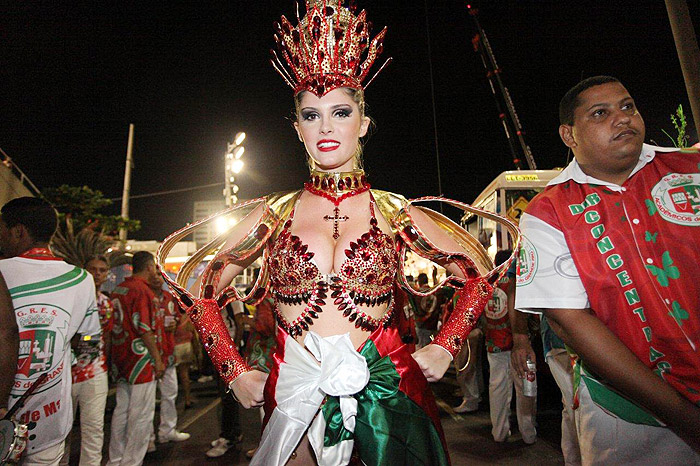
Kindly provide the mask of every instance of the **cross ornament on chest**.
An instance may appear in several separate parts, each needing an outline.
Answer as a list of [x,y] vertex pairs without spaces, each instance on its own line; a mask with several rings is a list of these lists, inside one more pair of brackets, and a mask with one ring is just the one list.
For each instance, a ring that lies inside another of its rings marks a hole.
[[339,237],[338,222],[346,221],[350,218],[347,216],[340,216],[339,207],[336,205],[333,211],[334,216],[326,215],[322,218],[326,221],[334,221],[333,228],[333,237],[336,241]]

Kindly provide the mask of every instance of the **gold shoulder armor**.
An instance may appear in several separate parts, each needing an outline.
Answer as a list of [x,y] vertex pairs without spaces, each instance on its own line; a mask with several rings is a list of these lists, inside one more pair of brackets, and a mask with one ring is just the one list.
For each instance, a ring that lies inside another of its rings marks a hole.
[[[217,222],[232,223],[238,222],[263,205],[263,211],[247,232],[233,244],[222,249],[229,239],[230,231],[223,232],[195,252],[182,266],[175,281],[164,277],[173,290],[180,296],[187,295],[191,300],[203,296],[217,299],[222,306],[233,299],[248,301],[258,297],[260,288],[266,286],[267,274],[264,266],[251,294],[242,297],[233,286],[228,286],[214,297],[213,294],[221,274],[226,265],[235,261],[242,261],[259,251],[276,231],[281,219],[286,218],[290,213],[299,191],[294,192],[276,193],[269,196],[242,202],[196,222],[187,225],[164,240],[157,253],[157,263],[164,269],[165,260],[175,244],[195,231]],[[196,266],[202,262],[207,255],[216,254],[204,271],[199,296],[193,296],[187,289],[188,281]]]

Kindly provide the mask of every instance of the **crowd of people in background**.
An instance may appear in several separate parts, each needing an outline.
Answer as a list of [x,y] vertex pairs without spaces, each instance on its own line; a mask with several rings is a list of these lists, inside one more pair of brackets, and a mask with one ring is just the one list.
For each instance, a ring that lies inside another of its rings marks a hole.
[[[217,375],[197,341],[192,324],[166,289],[151,252],[134,252],[131,262],[132,273],[109,294],[101,291],[110,270],[107,258],[101,255],[92,256],[81,268],[71,266],[51,254],[47,242],[54,230],[49,226],[43,234],[44,242],[26,241],[33,247],[17,252],[18,261],[36,261],[39,266],[73,270],[84,275],[80,289],[83,312],[70,315],[70,327],[75,329],[70,352],[63,357],[70,363],[70,375],[60,387],[72,403],[62,405],[61,429],[50,435],[43,419],[38,419],[34,431],[43,433],[47,440],[31,444],[38,453],[25,456],[25,464],[32,464],[32,457],[69,464],[72,445],[80,439],[80,464],[90,465],[101,464],[105,429],[105,413],[110,385],[117,394],[109,428],[108,465],[130,465],[142,463],[147,453],[155,451],[160,443],[186,441],[191,435],[177,430],[176,397],[181,386],[184,409],[192,406],[190,379],[195,362],[199,361],[199,381],[206,382]],[[503,442],[511,432],[508,423],[512,385],[518,386],[518,380],[508,368],[513,337],[505,335],[509,330],[506,293],[512,293],[512,277],[510,273],[504,280],[503,294],[497,293],[490,302],[482,324],[472,332],[470,343],[455,361],[459,392],[465,401],[454,411],[467,414],[478,409],[483,387],[482,353],[485,339],[491,370],[489,394],[494,440]],[[220,311],[231,335],[251,365],[268,373],[271,366],[270,356],[275,344],[275,323],[272,299],[264,298],[256,307],[235,301]],[[405,296],[403,339],[420,347],[427,344],[449,315],[455,299],[448,287],[436,295],[417,298]],[[209,457],[221,456],[241,443],[243,435],[239,418],[239,406],[219,379],[217,383],[221,400],[220,433],[205,453]],[[55,225],[55,214],[51,206],[38,199],[23,198],[10,203],[2,212],[17,210],[18,222],[26,222],[27,214],[49,216],[48,225]],[[518,420],[525,443],[535,442],[534,400],[529,399],[526,415],[521,416],[521,408],[518,402]],[[419,290],[428,288],[430,278],[422,272],[413,285]],[[159,395],[160,416],[156,426],[157,391]],[[432,283],[437,281],[437,269],[433,269]],[[70,420],[79,412],[75,425]],[[252,458],[254,448],[245,454]],[[26,231],[37,231],[31,225]],[[522,391],[515,390],[519,400]]]
[[[185,409],[192,407],[194,400],[190,392],[190,379],[197,360],[204,374],[208,358],[202,350],[191,322],[166,288],[151,253],[144,251],[134,252],[131,262],[132,273],[110,293],[101,291],[110,271],[108,259],[103,255],[95,255],[83,264],[69,264],[51,252],[49,243],[57,227],[57,213],[46,201],[35,198],[17,198],[2,207],[2,271],[9,279],[9,290],[4,278],[0,279],[0,329],[5,347],[0,360],[2,371],[0,418],[8,412],[8,400],[14,401],[49,368],[54,380],[49,388],[29,398],[15,417],[29,428],[29,446],[23,456],[23,464],[69,464],[72,444],[80,439],[79,465],[100,465],[105,444],[105,415],[110,386],[116,394],[116,405],[111,417],[107,465],[141,465],[146,454],[155,451],[159,443],[186,441],[191,435],[177,430],[178,415],[176,401],[181,386]],[[254,327],[256,339],[250,357],[262,368],[274,331],[272,313],[244,311],[242,303],[235,303],[225,310],[234,341],[241,342]],[[236,403],[219,382],[223,409],[221,435],[206,454],[211,457],[221,456],[242,439]],[[158,425],[154,424],[157,399],[160,407]]]
[[[494,289],[494,293],[477,325],[468,336],[468,344],[464,346],[454,361],[454,366],[458,388],[455,392],[463,401],[452,409],[456,413],[463,414],[477,412],[485,390],[484,372],[488,372],[488,396],[493,438],[495,442],[504,443],[512,434],[510,426],[510,416],[512,393],[515,388],[516,395],[516,408],[518,427],[523,441],[528,445],[535,443],[537,437],[536,424],[536,393],[523,394],[523,384],[526,374],[515,371],[511,359],[514,336],[510,320],[525,318],[514,310],[515,280],[515,261]],[[445,287],[436,294],[418,299],[409,298],[404,307],[405,316],[415,322],[417,348],[428,344],[442,324],[448,319],[454,303],[454,290]],[[539,320],[531,317],[533,333],[526,327],[523,334],[527,340],[533,363],[536,358],[529,342],[532,335],[539,331]],[[429,280],[427,273],[420,273],[415,281],[410,276],[409,281],[419,290],[428,289]],[[496,253],[495,262],[499,265],[511,256],[512,250],[503,250]],[[437,282],[437,269],[433,268],[433,283]],[[484,365],[483,352],[487,354],[488,366]]]
[[[520,223],[532,243],[521,249],[519,277],[531,272],[535,276],[515,286],[516,264],[500,279],[480,321],[453,362],[461,403],[452,410],[460,414],[478,411],[484,389],[483,351],[487,353],[489,409],[494,442],[503,442],[511,435],[510,412],[512,393],[515,389],[518,427],[524,443],[537,442],[536,400],[531,387],[532,364],[545,362],[560,389],[563,403],[561,447],[566,464],[628,463],[651,458],[688,464],[697,459],[697,415],[697,372],[697,352],[690,354],[685,347],[697,337],[697,290],[689,284],[697,265],[698,241],[678,242],[681,221],[666,221],[660,205],[627,198],[628,206],[613,202],[628,189],[647,194],[651,188],[668,189],[680,182],[666,173],[692,173],[698,166],[697,150],[680,158],[641,143],[645,126],[625,88],[614,78],[600,77],[578,86],[562,114],[561,137],[578,158],[533,205]],[[192,324],[166,289],[151,252],[133,253],[131,274],[108,295],[100,291],[110,269],[106,258],[97,254],[84,264],[69,264],[52,254],[49,244],[57,226],[57,212],[44,200],[29,197],[12,200],[2,207],[0,226],[0,339],[0,418],[44,374],[50,374],[43,387],[20,408],[15,418],[28,426],[30,440],[22,462],[26,465],[67,463],[80,429],[80,464],[101,464],[104,440],[106,403],[110,385],[116,388],[116,406],[111,417],[108,465],[136,465],[160,443],[187,441],[190,435],[177,429],[176,399],[181,386],[185,409],[195,401],[190,393],[190,370],[195,360],[202,359],[200,373],[207,379],[206,356],[201,357]],[[232,338],[254,369],[269,373],[276,329],[272,301],[266,297],[256,307],[235,302],[221,310]],[[403,342],[425,347],[452,312],[455,291],[446,287],[434,295],[420,298],[397,294],[403,310],[397,325]],[[222,411],[220,433],[205,454],[217,458],[238,445],[243,436],[238,413],[239,405],[219,382]],[[620,167],[595,155],[606,150],[589,145],[611,136],[634,141]],[[538,248],[542,264],[577,258],[583,275],[572,275],[572,263],[543,268],[559,274],[538,276],[527,260],[528,248]],[[616,248],[638,250],[641,244],[648,257],[646,267],[625,263],[617,252],[603,258],[612,274],[594,260]],[[664,319],[659,334],[676,335],[688,328],[685,339],[657,338],[648,325],[632,336],[628,325],[648,323],[647,319]],[[594,119],[604,110],[620,123],[596,129]],[[621,226],[599,224],[603,208],[615,212]],[[418,290],[428,290],[431,280],[425,272],[408,283]],[[597,373],[626,391],[632,402],[596,379]],[[586,242],[569,236],[587,234],[597,241],[605,232],[616,240]],[[608,315],[625,306],[631,307],[625,319]],[[160,418],[155,429],[156,392],[160,392]],[[506,261],[512,251],[498,251],[496,262]],[[583,217],[591,233],[573,225]],[[542,354],[535,351],[534,338],[542,338]],[[566,351],[561,335],[579,354]],[[642,243],[629,241],[630,232],[644,239]],[[657,375],[643,359],[657,362]],[[620,283],[626,293],[610,293]],[[432,284],[437,282],[437,269],[432,270]],[[670,369],[689,366],[677,375]],[[78,410],[80,422],[74,427],[73,418]],[[671,417],[681,409],[689,416]],[[584,113],[589,103],[595,114]],[[534,311],[528,316],[515,308]]]

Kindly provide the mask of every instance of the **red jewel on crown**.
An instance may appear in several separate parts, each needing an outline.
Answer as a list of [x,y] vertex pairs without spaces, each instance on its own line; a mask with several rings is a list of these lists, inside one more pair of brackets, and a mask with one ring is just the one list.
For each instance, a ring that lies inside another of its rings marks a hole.
[[362,84],[378,56],[382,53],[386,27],[370,41],[371,23],[366,20],[366,13],[363,9],[358,15],[354,15],[354,8],[343,8],[343,0],[306,0],[306,16],[300,19],[297,13],[298,27],[293,27],[286,17],[282,16],[281,21],[275,24],[276,33],[274,37],[279,53],[272,51],[271,63],[289,86],[293,88],[295,94],[307,90],[320,97],[337,87],[347,87],[357,89],[365,89],[391,59],[387,60],[364,86]]

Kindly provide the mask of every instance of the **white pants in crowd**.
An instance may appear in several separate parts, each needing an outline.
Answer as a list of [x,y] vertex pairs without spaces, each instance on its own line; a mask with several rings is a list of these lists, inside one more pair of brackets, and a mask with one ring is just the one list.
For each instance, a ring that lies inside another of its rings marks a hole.
[[510,406],[512,398],[513,385],[515,386],[516,394],[516,411],[519,429],[524,442],[529,444],[535,442],[537,433],[535,427],[536,405],[536,397],[527,397],[522,394],[523,381],[512,371],[511,365],[510,350],[498,353],[488,353],[488,359],[490,367],[489,392],[490,413],[492,424],[492,434],[495,441],[500,442],[505,441],[510,431]]
[[[481,348],[483,347],[482,339],[483,333],[481,329],[474,328],[468,336],[468,344],[465,344],[457,355],[454,360],[455,368],[457,372],[456,379],[462,392],[463,402],[468,411],[476,411],[481,400],[481,394],[484,388],[481,356],[482,354]],[[465,367],[468,361],[469,365]]]
[[[158,389],[160,393],[160,419],[158,433],[159,439],[165,439],[175,430],[177,423],[177,418],[176,401],[178,393],[178,386],[176,366],[172,365],[166,369],[162,378],[157,381]],[[155,441],[155,434],[153,424],[151,424],[151,432],[149,439]]]
[[594,403],[583,380],[579,390],[579,407],[575,411],[576,423],[583,465],[617,465],[621,464],[679,466],[700,465],[700,456],[669,429],[665,428],[629,423],[610,414]]
[[548,352],[545,358],[555,381],[559,388],[562,394],[562,405],[563,403],[561,430],[562,434],[561,441],[561,448],[566,466],[576,466],[581,465],[581,455],[576,428],[575,414],[572,406],[573,400],[573,370],[571,364],[571,360],[566,350],[561,348],[554,348]]
[[[73,418],[79,406],[80,410],[80,466],[100,466],[102,458],[102,450],[104,438],[104,422],[106,401],[108,392],[108,373],[101,373],[90,379],[72,385]],[[59,464],[68,466],[70,458],[72,431],[66,439],[64,455]]]
[[132,385],[120,380],[117,385],[116,400],[116,406],[112,416],[108,466],[136,466],[141,465],[146,454],[154,418],[156,381]]
[[23,456],[19,463],[22,466],[58,466],[64,453],[64,442],[61,442],[48,448],[32,454]]

